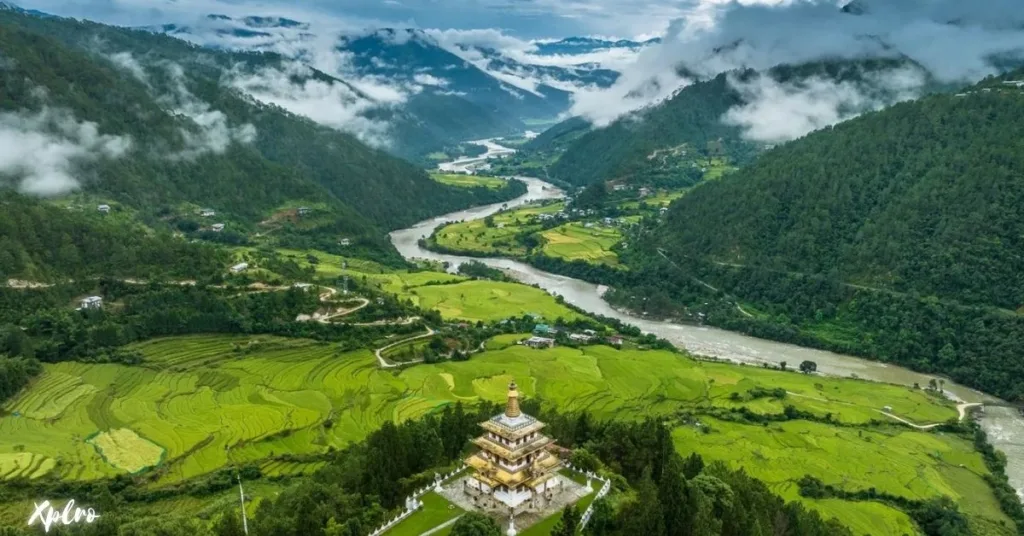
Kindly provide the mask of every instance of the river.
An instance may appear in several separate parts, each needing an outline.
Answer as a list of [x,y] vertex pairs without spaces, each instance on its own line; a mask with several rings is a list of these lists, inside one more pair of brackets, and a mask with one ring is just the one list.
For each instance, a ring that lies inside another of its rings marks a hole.
[[[503,258],[475,258],[437,253],[419,247],[418,239],[428,237],[437,227],[449,222],[479,219],[495,213],[505,207],[515,207],[537,200],[562,198],[564,194],[557,188],[536,178],[515,177],[528,185],[527,193],[509,202],[476,207],[433,218],[391,233],[391,241],[405,259],[426,259],[447,262],[453,270],[462,263],[476,260],[504,271],[522,283],[537,286],[586,311],[620,320],[666,340],[695,354],[749,364],[789,362],[794,365],[804,360],[815,361],[819,373],[846,377],[853,376],[874,381],[907,385],[925,385],[935,377],[880,362],[756,338],[715,328],[659,321],[629,314],[613,308],[602,298],[604,287],[576,279],[546,272],[521,262]],[[1016,409],[990,406],[985,408],[982,424],[994,446],[1006,453],[1009,461],[1007,471],[1010,481],[1024,501],[1024,419]],[[949,397],[966,402],[994,402],[996,398],[946,380],[944,387]],[[493,149],[498,145],[490,139],[476,143],[487,144],[489,155],[509,154],[510,148]],[[879,408],[886,405],[884,400],[879,400]]]

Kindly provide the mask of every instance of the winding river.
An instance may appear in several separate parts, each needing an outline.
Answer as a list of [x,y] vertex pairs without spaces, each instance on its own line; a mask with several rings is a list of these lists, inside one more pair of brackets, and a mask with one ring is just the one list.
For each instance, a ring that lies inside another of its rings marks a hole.
[[[528,193],[509,202],[471,208],[426,220],[408,228],[392,232],[390,236],[393,244],[406,259],[426,259],[447,262],[453,270],[462,263],[476,260],[504,271],[522,283],[537,286],[586,311],[620,320],[667,340],[692,353],[747,364],[814,361],[822,374],[848,377],[854,375],[867,380],[907,385],[926,385],[934,377],[892,365],[839,354],[760,339],[715,328],[659,321],[624,313],[612,307],[602,298],[604,287],[576,279],[549,273],[520,262],[503,258],[475,258],[437,253],[421,248],[417,242],[445,223],[483,218],[507,207],[515,207],[537,200],[562,198],[564,194],[559,189],[536,178],[516,177],[527,184]],[[994,446],[1006,453],[1009,460],[1007,471],[1010,481],[1024,501],[1024,418],[1013,408],[986,406],[981,421]],[[995,402],[996,398],[946,380],[945,389],[949,397],[968,402]],[[483,159],[513,152],[490,140],[477,142],[488,147],[488,154],[472,159],[476,163]],[[879,407],[886,404],[880,400]]]

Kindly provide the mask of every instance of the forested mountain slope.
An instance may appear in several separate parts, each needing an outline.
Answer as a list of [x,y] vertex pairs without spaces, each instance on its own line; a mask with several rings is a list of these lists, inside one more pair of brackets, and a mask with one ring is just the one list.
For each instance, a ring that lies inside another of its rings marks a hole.
[[106,217],[90,207],[86,210],[70,210],[8,191],[0,193],[0,287],[10,279],[41,281],[58,278],[106,277],[171,278],[188,279],[201,278],[222,272],[228,261],[228,256],[210,245],[189,243],[174,237],[168,232],[154,233],[142,226]]
[[672,205],[664,222],[645,243],[625,256],[634,269],[633,279],[608,297],[618,304],[659,315],[689,317],[762,337],[869,357],[951,377],[956,381],[1011,400],[1024,400],[1024,365],[1018,350],[1024,338],[1024,284],[1020,251],[1024,245],[1024,88],[1008,82],[1024,78],[1020,71],[953,95],[937,95],[898,105],[817,132],[762,154],[754,163],[723,179],[698,186]]
[[[709,142],[724,141],[723,151],[734,154],[747,154],[751,150],[739,138],[739,129],[721,122],[720,118],[729,108],[740,103],[740,95],[729,87],[726,74],[722,74],[711,80],[699,82],[682,89],[669,101],[621,119],[604,128],[591,130],[571,143],[566,151],[549,170],[553,177],[575,185],[586,185],[594,182],[618,179],[635,179],[642,175],[659,173],[660,160],[648,158],[660,149],[669,149],[685,145],[682,150],[707,152]],[[675,169],[663,170],[672,173]]]
[[936,96],[892,107],[813,134],[763,155],[755,164],[719,182],[698,188],[673,206],[662,232],[666,247],[726,263],[760,266],[776,270],[829,275],[851,282],[953,298],[972,304],[990,304],[1015,310],[1024,303],[1024,258],[1019,253],[1024,245],[1024,92],[1009,87],[989,92],[976,90],[963,96]]
[[[689,172],[695,158],[727,157],[733,164],[745,164],[767,143],[749,140],[742,127],[726,120],[726,113],[751,103],[750,87],[758,86],[799,88],[805,85],[831,84],[846,88],[855,87],[863,94],[863,102],[850,105],[865,108],[842,110],[846,114],[864,111],[875,105],[906,98],[878,73],[899,71],[922,77],[929,89],[935,86],[928,75],[915,65],[904,60],[872,60],[815,62],[797,65],[781,65],[764,72],[750,70],[726,72],[684,87],[668,100],[620,118],[607,127],[593,129],[573,142],[549,171],[553,177],[576,185],[618,179],[636,182],[674,180],[682,185],[690,185],[701,179],[701,174]],[[564,123],[554,128],[564,131],[570,123]]]
[[[60,163],[67,184],[72,174],[86,192],[148,212],[189,204],[208,206],[245,221],[259,221],[288,200],[324,202],[343,225],[337,231],[372,234],[375,227],[394,228],[440,211],[474,203],[474,193],[439,185],[410,164],[364,145],[353,137],[254,100],[223,83],[225,68],[252,69],[277,65],[281,59],[273,55],[225,53],[201,49],[170,37],[67,19],[35,17],[8,9],[0,12],[0,45],[4,67],[0,72],[0,109],[6,112],[5,123],[16,127],[22,140],[27,132],[64,143],[71,139],[74,151]],[[25,165],[5,168],[6,181],[28,191],[59,194],[74,185],[42,183],[26,187]]]

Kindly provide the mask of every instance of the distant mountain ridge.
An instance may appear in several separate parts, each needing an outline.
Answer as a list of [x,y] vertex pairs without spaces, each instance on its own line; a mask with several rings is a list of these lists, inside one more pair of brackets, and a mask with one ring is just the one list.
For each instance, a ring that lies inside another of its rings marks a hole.
[[556,41],[538,41],[534,43],[537,48],[538,54],[546,55],[569,54],[578,54],[582,52],[591,52],[616,48],[637,50],[663,42],[660,38],[653,38],[642,41],[623,39],[613,41],[599,38],[581,37],[569,37]]
[[[526,130],[526,121],[553,119],[569,109],[573,93],[584,88],[606,88],[618,80],[618,73],[591,60],[568,65],[562,59],[551,64],[530,64],[495,48],[477,45],[442,43],[427,31],[398,28],[381,28],[352,35],[319,34],[310,23],[275,17],[230,17],[223,15],[208,15],[190,24],[167,24],[146,29],[209,47],[229,50],[275,52],[315,68],[357,89],[364,96],[351,122],[338,127],[359,134],[359,117],[389,122],[394,142],[387,149],[398,155],[416,160],[460,141],[506,135]],[[637,51],[651,42],[617,42],[580,38],[561,41],[576,54],[611,47],[622,47]],[[558,50],[552,43],[537,43],[537,56]],[[314,112],[308,115],[315,120],[322,120]]]

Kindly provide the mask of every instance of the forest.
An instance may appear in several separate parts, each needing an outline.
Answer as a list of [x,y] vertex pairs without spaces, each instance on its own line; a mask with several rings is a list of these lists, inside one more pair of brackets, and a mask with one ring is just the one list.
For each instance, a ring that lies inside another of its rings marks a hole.
[[956,381],[1011,400],[1024,398],[1020,381],[1024,368],[1016,350],[1024,339],[1024,322],[1017,311],[1024,303],[1020,256],[1024,200],[1022,126],[1024,92],[989,80],[958,95],[936,95],[866,115],[779,147],[733,175],[700,186],[673,204],[663,225],[623,258],[633,269],[632,278],[610,296],[621,304],[661,315],[694,318],[701,312],[708,323],[762,337],[888,361],[929,373],[947,375]]

